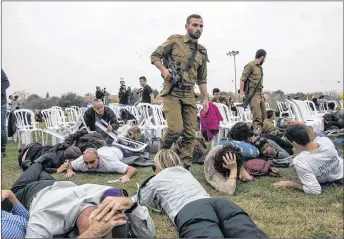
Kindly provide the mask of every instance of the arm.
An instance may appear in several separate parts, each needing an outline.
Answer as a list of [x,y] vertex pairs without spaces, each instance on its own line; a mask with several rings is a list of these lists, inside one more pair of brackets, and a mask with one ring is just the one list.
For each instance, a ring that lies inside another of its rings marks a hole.
[[138,199],[137,203],[143,206],[147,206],[157,210],[162,210],[160,203],[159,197],[158,197],[156,188],[154,186],[154,182],[150,181],[155,178],[154,177],[150,177],[144,182],[139,190],[137,197]]
[[119,124],[117,120],[117,118],[114,112],[108,108],[109,109],[108,112],[108,118],[110,122],[110,124],[113,130],[117,130],[119,128]]
[[168,80],[171,76],[168,70],[162,62],[162,59],[167,59],[170,54],[175,43],[174,38],[176,37],[170,36],[167,40],[154,51],[151,56],[151,63],[155,65],[158,68],[165,80]]
[[153,105],[154,101],[154,94],[152,93],[148,94],[150,95],[151,102]]
[[16,197],[12,191],[8,190],[2,190],[1,194],[2,200],[3,201],[7,198],[12,203],[13,207],[12,211],[13,211],[14,214],[19,216],[27,220],[29,219],[29,213],[19,201]]
[[280,187],[289,187],[297,189],[306,193],[313,194],[321,194],[321,187],[314,174],[309,170],[302,167],[295,163],[294,165],[297,173],[302,184],[299,184],[295,182],[289,181],[281,181],[274,184],[273,185],[273,186]]
[[202,83],[204,84],[200,84],[199,87],[200,92],[202,97],[204,100],[204,101],[208,102],[208,98],[207,87],[207,83]]
[[251,64],[249,64],[245,66],[241,77],[240,80],[240,95],[244,96],[244,87],[245,81],[247,81],[253,70],[253,68]]
[[127,173],[123,176],[128,176],[126,177],[131,178],[136,174],[137,170],[137,169],[131,166],[128,166],[126,172]]
[[[219,172],[217,172],[214,166],[214,156],[216,153],[217,149],[215,149],[208,153],[208,154],[205,160],[204,165],[204,171],[205,177],[208,183],[218,191],[224,193],[231,195],[233,195],[235,191],[236,187],[237,167],[233,168],[234,169],[230,170],[230,174],[228,178],[227,178],[222,174]],[[222,149],[222,146],[217,148]]]
[[[131,223],[132,229],[135,235],[139,238],[155,238],[155,230],[154,223],[150,215],[148,210],[146,206],[137,205],[137,207],[130,213],[126,213]],[[134,195],[131,199],[132,201],[137,202],[137,195]]]
[[[314,173],[304,167],[302,167],[296,163],[295,166],[294,164],[297,173],[302,184],[303,185],[298,184],[298,189],[303,190],[306,193],[317,194],[321,194],[321,187],[314,174]],[[295,182],[292,186],[295,187],[297,187],[296,186]],[[300,188],[300,186],[302,186],[301,189]]]
[[83,131],[79,131],[71,135],[70,135],[64,140],[63,145],[66,149],[67,148],[73,145],[74,141],[78,140],[81,137],[88,133],[86,130],[81,130]]

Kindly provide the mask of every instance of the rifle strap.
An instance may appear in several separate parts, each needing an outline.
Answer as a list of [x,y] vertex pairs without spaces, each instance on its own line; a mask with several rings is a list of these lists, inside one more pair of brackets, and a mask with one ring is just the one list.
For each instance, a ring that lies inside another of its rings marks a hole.
[[184,71],[188,73],[191,68],[192,65],[195,58],[195,56],[198,50],[197,47],[197,46],[196,44],[195,48],[192,53],[191,57],[190,57],[187,65]]
[[260,67],[261,71],[261,77],[258,83],[255,88],[251,97],[252,98],[255,94],[263,78],[263,73],[261,68]]

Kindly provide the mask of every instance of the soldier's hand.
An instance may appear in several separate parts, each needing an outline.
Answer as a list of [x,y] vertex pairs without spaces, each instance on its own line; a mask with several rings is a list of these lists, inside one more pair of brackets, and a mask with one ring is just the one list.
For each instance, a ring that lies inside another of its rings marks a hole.
[[206,114],[207,113],[209,109],[208,100],[204,100],[203,103],[203,110]]
[[241,100],[242,99],[245,97],[245,93],[243,91],[242,94],[241,92],[239,96]]
[[165,80],[170,80],[171,79],[171,75],[168,69],[165,68],[162,72],[162,74]]

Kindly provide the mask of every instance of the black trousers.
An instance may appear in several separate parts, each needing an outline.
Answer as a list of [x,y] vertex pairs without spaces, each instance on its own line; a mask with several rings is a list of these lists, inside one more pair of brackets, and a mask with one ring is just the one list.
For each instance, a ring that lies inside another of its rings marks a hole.
[[24,207],[28,210],[33,199],[36,194],[41,190],[48,186],[53,185],[56,181],[51,175],[43,170],[42,164],[38,163],[33,163],[27,170],[23,172],[19,178],[14,184],[11,190]]
[[238,206],[230,200],[213,198],[207,198],[205,199],[200,199],[190,203],[183,207],[181,211],[176,215],[175,221],[179,234],[179,238],[259,238],[269,238],[262,230],[260,230],[247,214]]

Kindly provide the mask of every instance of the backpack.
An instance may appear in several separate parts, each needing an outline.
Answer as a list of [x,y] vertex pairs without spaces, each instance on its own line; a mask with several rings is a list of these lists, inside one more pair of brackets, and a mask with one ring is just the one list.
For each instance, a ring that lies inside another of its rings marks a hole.
[[248,174],[252,176],[261,176],[265,175],[276,176],[280,176],[279,173],[275,173],[271,171],[271,168],[270,163],[262,159],[253,159],[249,160],[245,163],[244,167]]
[[200,111],[200,117],[201,129],[202,133],[206,133],[207,137],[207,138],[212,139],[214,135],[216,135],[218,133],[219,129],[219,122],[222,121],[223,121],[223,119],[216,105],[211,102],[209,102],[209,108],[207,113],[204,112],[203,109]]

